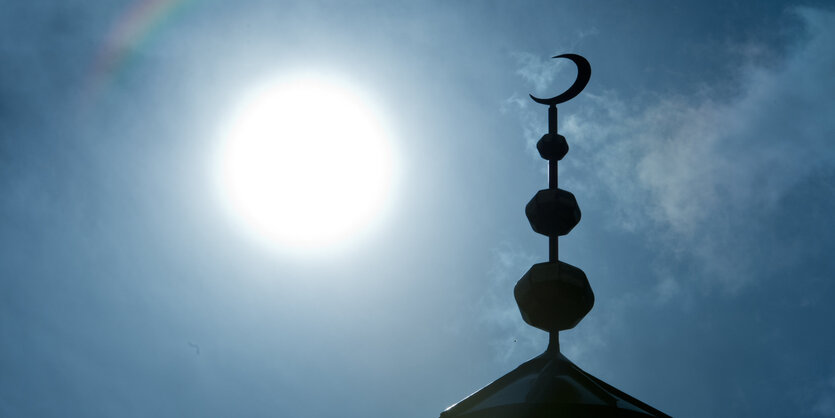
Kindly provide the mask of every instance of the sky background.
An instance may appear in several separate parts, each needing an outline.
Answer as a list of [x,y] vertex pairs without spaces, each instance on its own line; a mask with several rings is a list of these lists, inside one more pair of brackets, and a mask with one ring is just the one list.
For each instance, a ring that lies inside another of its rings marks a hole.
[[[581,368],[670,415],[684,417],[835,417],[835,233],[835,8],[828,2],[722,1],[460,2],[86,1],[1,1],[0,9],[0,417],[430,417],[545,350],[548,335],[523,323],[512,295],[513,285],[531,265],[547,258],[546,239],[530,231],[523,205],[547,183],[545,165],[533,146],[546,129],[546,110],[526,95],[553,96],[571,83],[575,69],[549,57],[564,52],[582,53],[592,64],[592,81],[580,96],[560,107],[560,129],[572,148],[560,165],[560,186],[576,194],[584,219],[561,243],[561,259],[585,270],[597,298],[593,311],[574,329],[561,334],[562,352]],[[401,175],[384,215],[365,234],[338,252],[298,254],[279,252],[245,234],[224,208],[213,183],[211,157],[222,122],[242,94],[265,79],[307,69],[341,75],[375,98],[384,110]]]

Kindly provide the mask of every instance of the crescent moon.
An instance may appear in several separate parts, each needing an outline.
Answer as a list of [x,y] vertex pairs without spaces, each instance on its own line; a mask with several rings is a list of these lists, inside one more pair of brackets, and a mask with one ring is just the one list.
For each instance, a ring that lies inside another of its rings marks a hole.
[[591,67],[588,61],[580,55],[568,53],[552,57],[553,58],[566,58],[574,62],[577,67],[578,71],[577,77],[573,84],[564,92],[554,97],[547,99],[538,98],[532,95],[529,96],[537,103],[548,105],[554,105],[568,101],[578,95],[586,86],[590,79],[591,71]]

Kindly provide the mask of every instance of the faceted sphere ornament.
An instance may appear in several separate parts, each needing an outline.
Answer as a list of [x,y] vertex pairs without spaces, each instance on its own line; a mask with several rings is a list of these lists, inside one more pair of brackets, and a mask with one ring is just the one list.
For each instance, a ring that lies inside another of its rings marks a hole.
[[564,136],[554,133],[545,134],[537,143],[536,146],[542,158],[548,160],[561,160],[567,153],[569,149],[567,142]]
[[533,326],[549,332],[554,332],[573,328],[592,309],[594,302],[594,296],[586,276],[582,270],[566,263],[560,262],[555,263],[549,262],[535,264],[518,282],[514,289],[514,295],[524,321]]
[[573,193],[560,189],[545,189],[539,191],[526,206],[525,212],[532,228],[536,232],[551,237],[563,236],[569,233],[579,222],[581,218],[581,213]]

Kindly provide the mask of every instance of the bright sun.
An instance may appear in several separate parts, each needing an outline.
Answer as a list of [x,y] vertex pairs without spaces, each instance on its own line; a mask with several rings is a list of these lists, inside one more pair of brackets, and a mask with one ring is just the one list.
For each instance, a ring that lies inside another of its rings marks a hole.
[[244,98],[224,130],[219,156],[220,162],[219,181],[224,199],[247,227],[259,236],[283,247],[294,249],[321,248],[345,242],[349,236],[359,232],[377,217],[391,190],[393,161],[389,140],[379,115],[362,95],[342,83],[319,77],[282,78],[261,86]]

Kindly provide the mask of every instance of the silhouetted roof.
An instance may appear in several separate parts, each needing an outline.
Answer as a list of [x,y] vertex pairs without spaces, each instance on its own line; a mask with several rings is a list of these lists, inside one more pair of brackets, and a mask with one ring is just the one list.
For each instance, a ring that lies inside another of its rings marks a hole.
[[505,418],[604,417],[667,417],[667,415],[626,394],[580,369],[558,351],[550,349],[541,355],[529,361],[441,413],[440,418]]

